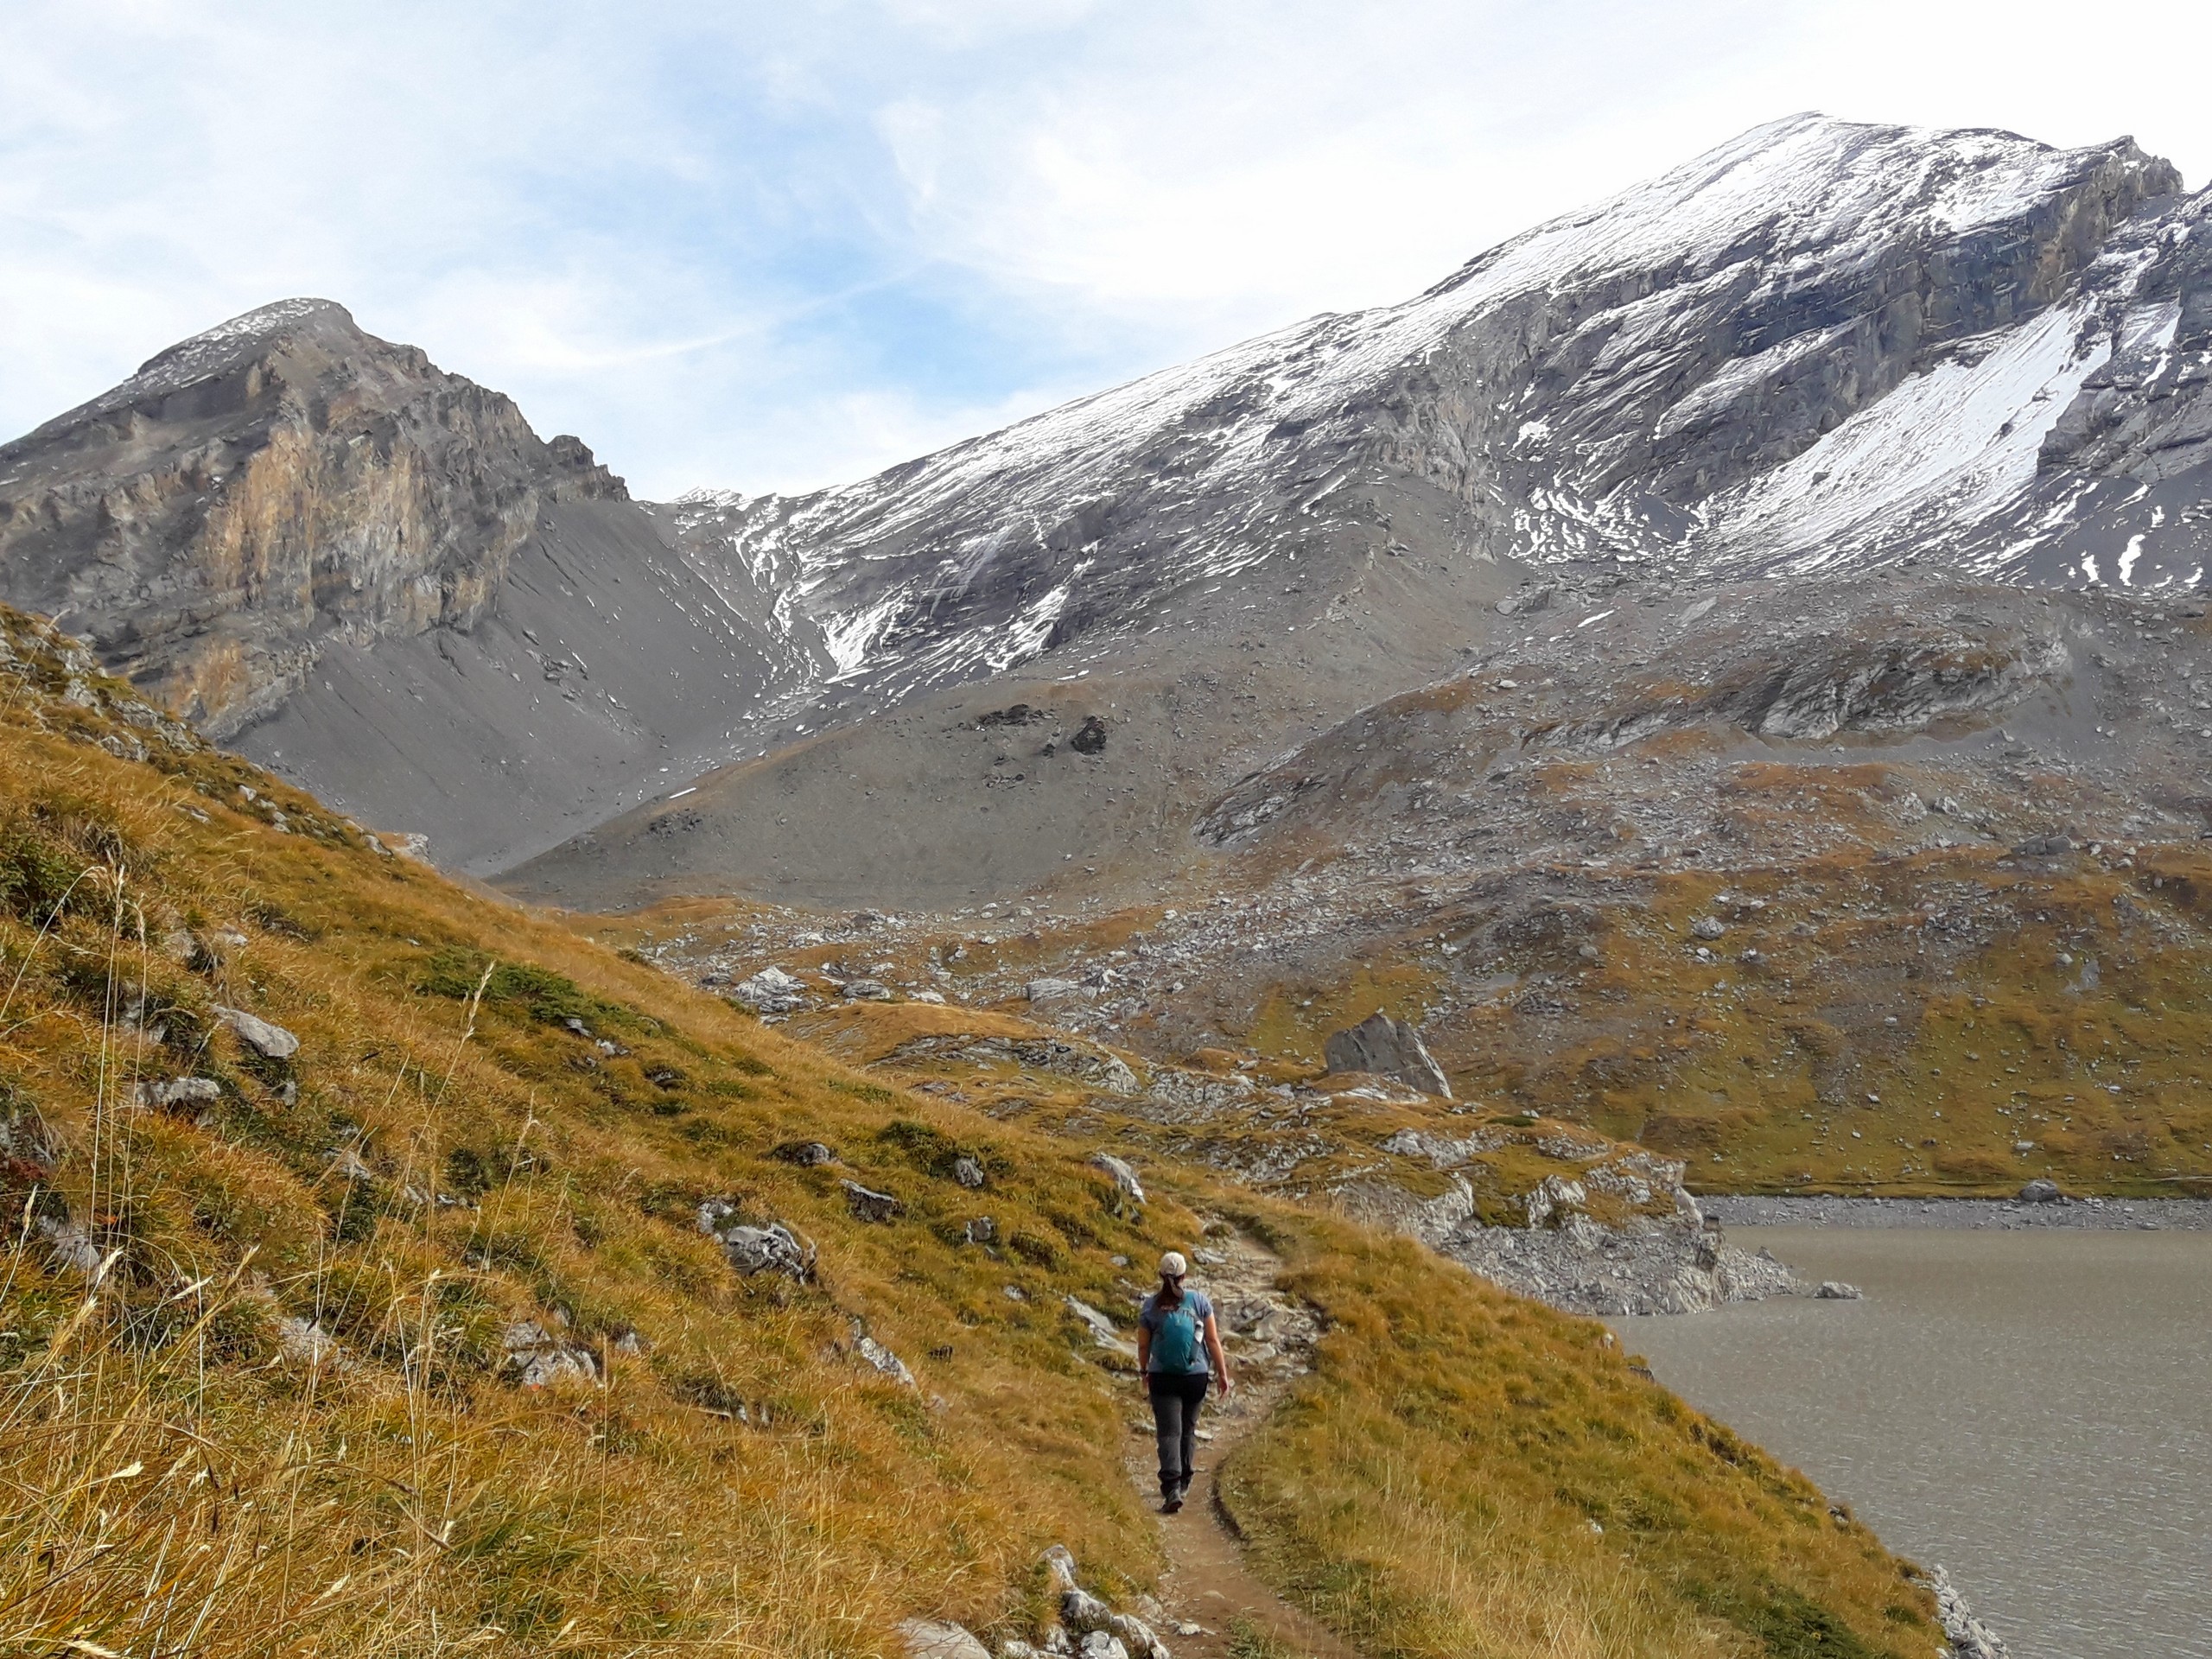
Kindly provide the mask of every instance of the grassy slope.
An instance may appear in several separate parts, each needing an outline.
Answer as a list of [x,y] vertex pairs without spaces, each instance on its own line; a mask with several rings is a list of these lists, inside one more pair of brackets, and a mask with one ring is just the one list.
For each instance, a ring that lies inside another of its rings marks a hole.
[[[0,677],[0,1123],[12,1245],[0,1267],[0,1649],[149,1654],[869,1653],[912,1611],[1013,1630],[1036,1616],[1038,1548],[1064,1540],[1108,1588],[1147,1579],[1156,1545],[1120,1464],[1134,1397],[1095,1357],[1064,1295],[1118,1311],[1134,1287],[1114,1262],[1195,1238],[1200,1213],[1254,1200],[1194,1171],[1154,1166],[1152,1207],[1125,1219],[1080,1136],[1038,1134],[876,1083],[634,963],[378,854],[313,803],[234,760],[131,723],[125,690],[67,671],[58,643],[1,615],[18,667]],[[1263,1563],[1375,1653],[1924,1654],[1929,1600],[1862,1531],[1831,1522],[1817,1497],[1637,1377],[1594,1325],[1516,1302],[1406,1247],[1287,1205],[1251,1210],[1333,1323],[1313,1373],[1234,1478]],[[817,1281],[738,1281],[691,1218],[715,1194],[820,1243]],[[517,1388],[501,1332],[526,1319],[594,1357],[605,1380]],[[215,1019],[216,1005],[248,1007],[301,1037],[290,1063],[260,1058]],[[856,1220],[837,1184],[847,1175],[900,1198],[894,1221]],[[884,1377],[856,1351],[861,1327],[912,1365],[918,1389]],[[139,1106],[140,1084],[207,1078],[215,1098]],[[772,1150],[801,1137],[830,1142],[844,1166],[799,1168]],[[96,1294],[54,1255],[79,1237],[103,1261]],[[313,1361],[288,1320],[315,1320],[338,1344]],[[990,1172],[980,1193],[949,1179],[961,1150]],[[1002,1247],[967,1244],[964,1222],[991,1214]]]

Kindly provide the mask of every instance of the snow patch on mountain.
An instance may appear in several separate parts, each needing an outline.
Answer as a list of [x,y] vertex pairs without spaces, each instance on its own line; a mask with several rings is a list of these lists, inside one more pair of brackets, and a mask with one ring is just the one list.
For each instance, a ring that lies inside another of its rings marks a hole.
[[1727,563],[1755,560],[1788,575],[1809,575],[1847,561],[1872,543],[1898,543],[1910,530],[1939,538],[1948,527],[1974,524],[2030,488],[2043,439],[2085,380],[2111,354],[2109,339],[2081,340],[2083,308],[2064,306],[1995,338],[1976,342],[1919,374],[1837,428],[1800,456],[1707,505]]

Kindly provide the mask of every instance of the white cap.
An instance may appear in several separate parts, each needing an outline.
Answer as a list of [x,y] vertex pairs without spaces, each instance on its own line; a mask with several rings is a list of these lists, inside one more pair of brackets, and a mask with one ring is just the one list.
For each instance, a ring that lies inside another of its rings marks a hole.
[[1181,1278],[1187,1274],[1188,1265],[1185,1258],[1179,1251],[1168,1250],[1160,1260],[1159,1271],[1163,1277]]

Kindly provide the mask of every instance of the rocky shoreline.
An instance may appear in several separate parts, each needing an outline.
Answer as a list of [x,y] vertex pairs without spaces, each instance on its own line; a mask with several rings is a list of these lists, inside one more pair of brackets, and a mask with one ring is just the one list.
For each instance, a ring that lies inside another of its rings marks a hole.
[[2051,1228],[2099,1230],[2212,1230],[2212,1198],[2061,1198],[2039,1202],[1969,1198],[1884,1198],[1815,1195],[1770,1196],[1700,1194],[1698,1201],[1704,1213],[1726,1226],[1834,1226],[1867,1229],[2008,1230]]

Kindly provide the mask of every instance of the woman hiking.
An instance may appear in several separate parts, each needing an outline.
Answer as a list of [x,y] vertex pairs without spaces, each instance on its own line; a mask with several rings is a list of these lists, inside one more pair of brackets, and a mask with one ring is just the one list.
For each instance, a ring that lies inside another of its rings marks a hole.
[[1180,1253],[1170,1250],[1160,1258],[1160,1287],[1141,1304],[1137,1337],[1138,1356],[1155,1420],[1163,1514],[1180,1510],[1194,1474],[1194,1438],[1197,1421],[1211,1378],[1217,1376],[1224,1400],[1233,1389],[1211,1301],[1203,1292],[1184,1286],[1189,1266]]

